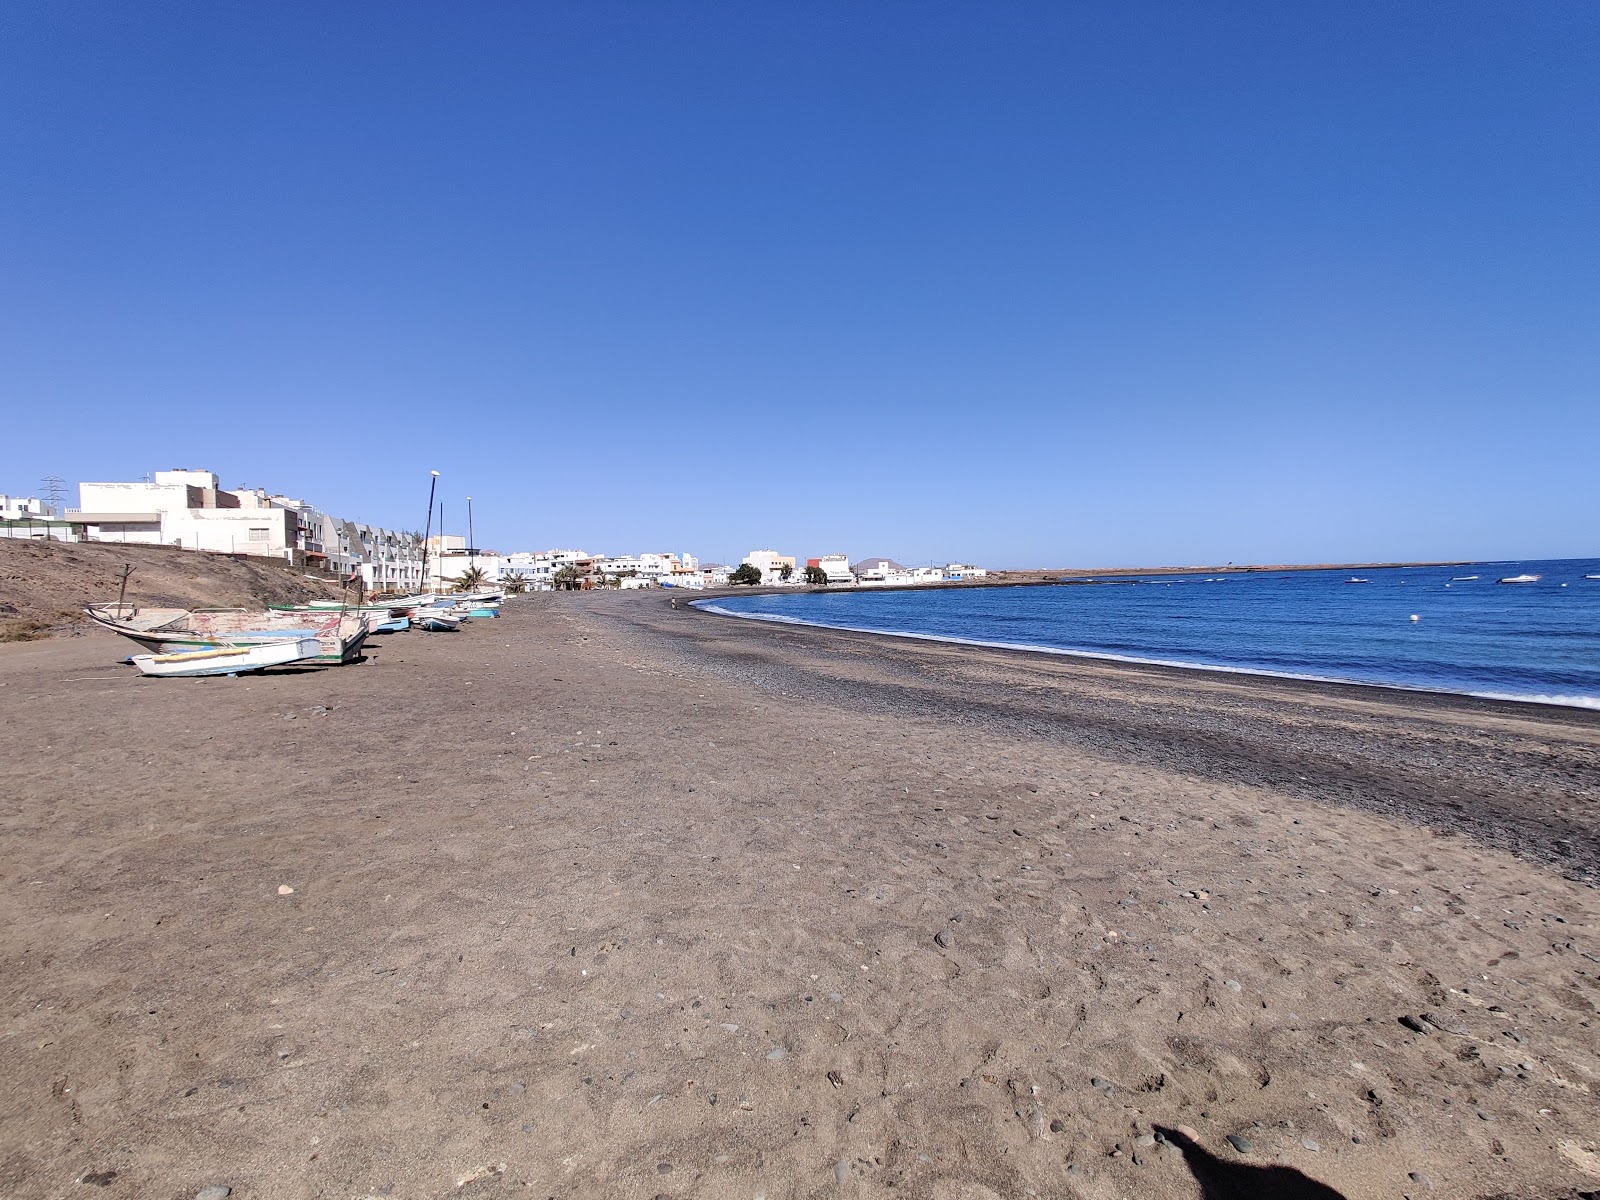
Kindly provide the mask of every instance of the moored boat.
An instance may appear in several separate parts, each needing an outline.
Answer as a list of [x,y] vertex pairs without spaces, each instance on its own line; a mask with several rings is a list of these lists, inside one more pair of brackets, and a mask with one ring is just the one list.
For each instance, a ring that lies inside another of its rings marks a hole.
[[154,677],[193,677],[222,675],[233,676],[243,672],[317,659],[323,649],[315,638],[277,640],[250,645],[225,646],[165,654],[133,655],[130,660],[144,675]]
[[1541,580],[1542,576],[1538,574],[1520,574],[1515,576],[1502,577],[1497,582],[1501,584],[1523,584],[1536,583]]

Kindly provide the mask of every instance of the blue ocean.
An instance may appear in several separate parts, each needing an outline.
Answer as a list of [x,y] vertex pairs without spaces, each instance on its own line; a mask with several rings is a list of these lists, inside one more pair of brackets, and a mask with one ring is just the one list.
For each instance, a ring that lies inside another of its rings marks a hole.
[[[699,603],[725,615],[1121,660],[1437,691],[1600,709],[1600,559],[1485,563],[1466,566],[1265,572],[1243,574],[1143,576],[1089,583],[958,589],[852,590],[724,597]],[[1536,575],[1535,582],[1500,583],[1501,578]]]

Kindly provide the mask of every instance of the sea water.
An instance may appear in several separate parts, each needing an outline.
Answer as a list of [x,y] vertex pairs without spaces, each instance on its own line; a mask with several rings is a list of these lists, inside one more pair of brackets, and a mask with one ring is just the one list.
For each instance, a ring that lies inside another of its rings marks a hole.
[[[1090,583],[892,590],[866,589],[724,597],[698,603],[726,615],[1119,660],[1399,687],[1600,709],[1600,578],[1600,560],[1557,560],[1441,566],[1126,577]],[[1499,578],[1526,574],[1542,576],[1537,583],[1501,584]]]

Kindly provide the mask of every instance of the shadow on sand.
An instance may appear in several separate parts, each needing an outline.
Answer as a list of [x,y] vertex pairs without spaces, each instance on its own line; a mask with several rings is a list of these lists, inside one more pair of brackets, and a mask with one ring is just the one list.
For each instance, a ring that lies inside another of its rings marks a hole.
[[1200,1186],[1205,1200],[1347,1200],[1340,1192],[1305,1175],[1297,1169],[1281,1166],[1254,1166],[1227,1161],[1212,1154],[1192,1138],[1173,1128],[1157,1126],[1154,1133],[1180,1149],[1191,1172]]

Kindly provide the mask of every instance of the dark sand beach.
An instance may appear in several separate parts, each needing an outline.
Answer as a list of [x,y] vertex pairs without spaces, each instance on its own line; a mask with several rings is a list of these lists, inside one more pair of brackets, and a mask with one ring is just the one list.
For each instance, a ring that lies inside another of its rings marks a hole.
[[0,829],[5,1070],[0,1078],[0,1193],[190,1198],[210,1186],[253,1197],[1199,1197],[1193,1162],[1153,1130],[1186,1126],[1241,1196],[1281,1165],[1351,1197],[1574,1197],[1600,1188],[1600,891],[1600,715],[1579,711],[1055,658],[730,620],[641,593],[531,595],[457,634],[388,638],[359,666],[207,680],[143,680],[115,661],[129,646],[100,633],[0,647],[6,769]]

